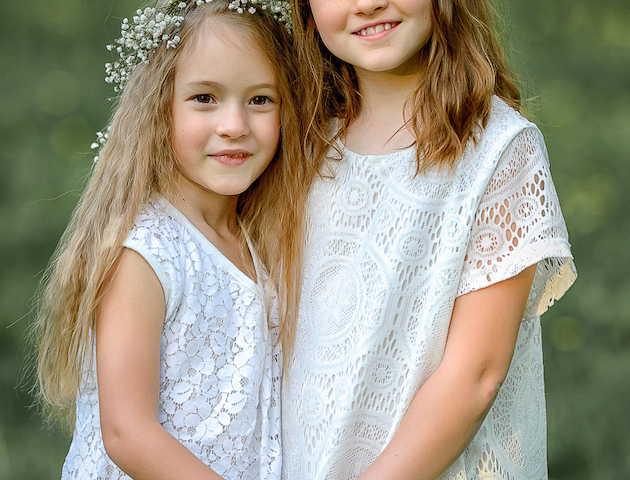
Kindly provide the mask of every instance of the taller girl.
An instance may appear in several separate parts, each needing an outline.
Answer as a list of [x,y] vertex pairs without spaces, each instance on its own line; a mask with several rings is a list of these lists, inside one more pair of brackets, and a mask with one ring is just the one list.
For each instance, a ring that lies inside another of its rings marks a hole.
[[576,277],[564,222],[550,174],[545,146],[538,128],[518,114],[520,99],[492,25],[488,0],[294,0],[294,27],[305,84],[310,86],[307,140],[316,174],[310,195],[305,274],[294,352],[283,399],[284,478],[291,479],[536,479],[546,478],[546,433],[539,315],[566,291]]

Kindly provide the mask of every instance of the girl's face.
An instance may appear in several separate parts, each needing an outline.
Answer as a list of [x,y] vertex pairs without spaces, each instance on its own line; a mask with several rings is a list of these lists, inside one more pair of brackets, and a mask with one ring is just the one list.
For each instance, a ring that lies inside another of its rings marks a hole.
[[204,199],[210,196],[235,196],[246,190],[261,174],[273,158],[277,148],[280,132],[280,99],[272,68],[267,57],[255,47],[253,39],[242,31],[219,20],[212,19],[199,26],[201,30],[181,54],[176,69],[172,107],[173,127],[173,144],[183,179],[181,185],[183,194],[190,193],[196,198]]
[[415,73],[421,68],[417,60],[417,54],[431,36],[431,0],[310,0],[312,15],[323,42],[333,55],[354,66],[360,74],[361,70],[372,72],[389,72],[403,74]]

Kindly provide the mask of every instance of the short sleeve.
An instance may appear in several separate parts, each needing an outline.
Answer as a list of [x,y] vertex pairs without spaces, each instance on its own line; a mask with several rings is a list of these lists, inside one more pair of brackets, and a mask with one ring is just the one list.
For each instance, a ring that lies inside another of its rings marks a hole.
[[182,239],[181,226],[165,210],[164,204],[159,200],[153,203],[146,204],[138,216],[134,225],[122,246],[135,251],[145,259],[156,275],[163,289],[165,300],[165,318],[170,319],[175,315],[183,290],[182,280],[185,275],[185,266],[182,262],[182,256],[179,250]]
[[523,130],[512,139],[503,153],[482,197],[475,216],[458,291],[460,295],[492,285],[516,275],[531,265],[537,264],[537,270],[524,315],[525,320],[542,314],[565,293],[577,277],[568,240],[568,235],[556,191],[551,178],[547,153],[541,134],[534,126]]
[[171,293],[171,289],[170,280],[164,269],[160,260],[151,249],[151,247],[142,241],[143,239],[139,236],[142,232],[137,228],[130,233],[123,246],[138,253],[149,265],[157,277],[162,287],[166,303],[168,303]]

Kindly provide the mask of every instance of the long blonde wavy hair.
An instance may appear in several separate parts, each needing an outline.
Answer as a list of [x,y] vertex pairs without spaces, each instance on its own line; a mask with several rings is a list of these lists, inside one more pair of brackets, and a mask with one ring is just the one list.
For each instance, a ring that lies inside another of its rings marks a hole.
[[[423,67],[416,90],[408,100],[411,113],[406,125],[415,135],[417,171],[421,172],[432,167],[452,167],[461,156],[468,141],[476,137],[488,120],[492,96],[497,95],[518,111],[521,103],[520,95],[494,26],[497,15],[489,0],[432,0],[431,11],[432,32],[428,41],[420,52],[420,63]],[[291,0],[294,16],[294,33],[299,66],[305,89],[305,128],[303,141],[312,160],[315,172],[319,172],[330,148],[358,116],[360,109],[360,97],[356,75],[353,66],[337,58],[327,50],[317,31],[308,0]],[[332,118],[338,118],[340,128],[331,138],[329,127]]]
[[[176,157],[172,145],[172,121],[171,108],[177,59],[204,20],[210,16],[217,17],[244,31],[253,40],[252,48],[259,48],[270,60],[281,97],[281,135],[278,149],[271,164],[261,176],[239,199],[237,211],[259,257],[268,269],[271,282],[279,298],[281,341],[286,350],[290,350],[298,302],[302,237],[305,168],[300,143],[299,91],[295,83],[295,68],[291,38],[282,26],[267,13],[258,9],[255,15],[228,9],[229,0],[215,0],[197,7],[194,1],[187,6],[179,33],[181,41],[177,48],[167,48],[163,42],[152,55],[148,64],[138,64],[119,99],[110,123],[109,138],[100,152],[91,177],[54,254],[40,289],[38,314],[32,330],[38,346],[36,393],[47,420],[58,420],[72,428],[74,422],[75,400],[81,386],[81,374],[91,361],[95,320],[101,297],[140,209],[156,193],[171,199],[174,191]],[[169,1],[160,0],[163,8]]]

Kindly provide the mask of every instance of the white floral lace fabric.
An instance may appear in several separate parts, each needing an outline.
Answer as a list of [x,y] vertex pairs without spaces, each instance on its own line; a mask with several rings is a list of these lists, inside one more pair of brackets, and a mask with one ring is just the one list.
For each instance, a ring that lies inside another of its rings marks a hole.
[[[140,253],[152,267],[163,286],[166,302],[166,316],[162,333],[160,356],[159,420],[163,427],[224,479],[279,479],[281,474],[280,413],[281,351],[276,345],[277,321],[267,324],[261,287],[244,274],[225,257],[178,211],[162,198],[144,208],[124,246]],[[62,479],[129,479],[106,455],[101,434],[95,368],[86,372],[84,384],[77,401],[77,416],[73,440],[63,468]]]
[[283,392],[283,479],[347,480],[357,478],[378,456],[394,434],[412,398],[442,360],[454,300],[458,296],[509,278],[531,265],[538,265],[508,376],[491,411],[471,444],[443,478],[455,480],[490,479],[546,479],[546,425],[539,315],[566,291],[576,277],[566,229],[550,174],[546,150],[539,130],[495,97],[490,120],[477,144],[470,144],[454,172],[435,172],[416,177],[414,149],[379,156],[357,155],[342,147],[343,160],[331,162],[332,176],[317,180],[309,197],[309,221],[304,284],[295,345],[287,385]]

